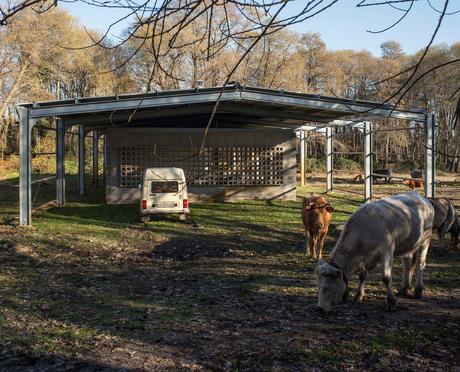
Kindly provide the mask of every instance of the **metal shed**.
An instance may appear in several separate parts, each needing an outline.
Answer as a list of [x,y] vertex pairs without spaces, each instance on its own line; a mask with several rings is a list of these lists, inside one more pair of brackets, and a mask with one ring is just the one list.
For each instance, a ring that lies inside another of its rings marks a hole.
[[[93,146],[97,146],[97,141],[100,134],[117,127],[130,128],[187,128],[204,129],[218,100],[217,111],[211,127],[216,128],[261,130],[265,128],[279,128],[287,130],[300,130],[302,139],[304,130],[314,130],[325,131],[327,147],[328,190],[332,189],[332,135],[334,126],[353,125],[362,127],[365,146],[365,178],[366,200],[370,198],[372,191],[372,120],[392,118],[413,122],[423,123],[425,132],[425,191],[428,196],[433,196],[435,191],[434,156],[434,133],[435,129],[434,116],[420,110],[404,110],[396,109],[390,105],[374,102],[345,99],[277,90],[242,86],[237,83],[223,87],[203,88],[99,97],[79,98],[68,100],[32,103],[19,105],[20,121],[20,225],[31,225],[31,133],[38,120],[49,117],[56,118],[56,200],[61,206],[65,202],[64,142],[66,127],[79,125],[79,181],[80,193],[84,194],[84,140],[87,133],[93,131]],[[305,178],[301,169],[301,181]],[[97,158],[93,159],[93,164],[97,164]],[[97,156],[97,151],[93,151],[93,155]]]

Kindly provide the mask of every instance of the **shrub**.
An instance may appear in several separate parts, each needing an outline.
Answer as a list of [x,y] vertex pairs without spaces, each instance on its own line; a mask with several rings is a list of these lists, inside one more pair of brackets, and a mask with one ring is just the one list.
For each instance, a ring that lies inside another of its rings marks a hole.
[[362,165],[357,162],[353,160],[343,158],[339,157],[335,157],[334,160],[334,169],[347,170],[348,170],[352,172],[357,172],[362,171]]

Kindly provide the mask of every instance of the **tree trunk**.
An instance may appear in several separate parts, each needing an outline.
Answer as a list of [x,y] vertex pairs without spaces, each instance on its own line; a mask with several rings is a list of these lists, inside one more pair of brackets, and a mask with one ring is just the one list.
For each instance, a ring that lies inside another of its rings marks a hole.
[[389,137],[387,134],[386,138],[385,151],[385,158],[384,167],[385,169],[388,168],[388,164],[389,150],[390,140],[389,142]]

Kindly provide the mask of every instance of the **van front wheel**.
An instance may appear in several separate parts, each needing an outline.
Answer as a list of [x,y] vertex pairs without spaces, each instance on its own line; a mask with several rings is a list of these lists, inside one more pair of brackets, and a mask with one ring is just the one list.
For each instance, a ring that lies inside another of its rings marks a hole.
[[141,218],[143,223],[146,223],[150,221],[150,215],[145,215],[147,216],[142,216]]

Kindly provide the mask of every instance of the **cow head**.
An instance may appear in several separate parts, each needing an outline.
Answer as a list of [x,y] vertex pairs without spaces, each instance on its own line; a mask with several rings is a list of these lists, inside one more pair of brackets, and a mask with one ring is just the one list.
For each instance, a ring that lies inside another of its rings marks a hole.
[[363,176],[360,174],[356,175],[354,178],[354,182],[357,183],[363,183]]
[[328,202],[326,198],[318,195],[313,194],[308,198],[304,198],[303,203],[303,212],[308,216],[308,220],[311,225],[314,229],[320,230],[324,227],[326,223],[324,219],[326,215],[332,213],[333,209],[332,205]]
[[326,312],[330,311],[332,306],[342,302],[346,301],[348,293],[348,288],[345,275],[339,268],[335,267],[328,263],[320,262],[315,269],[317,275],[318,295],[318,304],[317,306]]
[[434,220],[437,226],[437,231],[439,239],[443,239],[445,235],[450,232],[454,239],[457,228],[458,220],[455,209],[450,200],[443,198],[434,198],[431,199],[435,212]]

